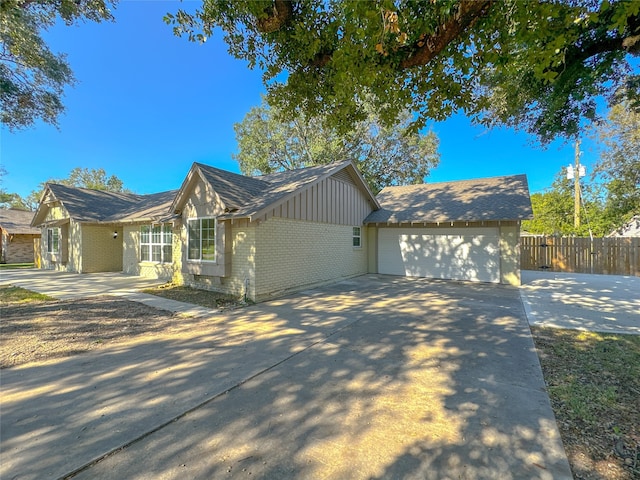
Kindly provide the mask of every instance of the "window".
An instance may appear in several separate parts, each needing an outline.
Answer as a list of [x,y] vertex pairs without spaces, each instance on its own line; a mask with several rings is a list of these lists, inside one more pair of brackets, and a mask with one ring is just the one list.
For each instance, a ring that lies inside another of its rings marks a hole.
[[353,227],[352,242],[353,247],[361,247],[361,227]]
[[188,234],[188,260],[215,261],[215,224],[216,220],[213,218],[205,218],[201,219],[196,219],[188,220],[187,224]]
[[60,253],[60,228],[47,228],[47,252],[57,254],[55,253]]
[[141,226],[140,235],[140,261],[149,261],[159,263],[172,263],[172,228],[171,224],[158,224],[150,226],[148,225]]

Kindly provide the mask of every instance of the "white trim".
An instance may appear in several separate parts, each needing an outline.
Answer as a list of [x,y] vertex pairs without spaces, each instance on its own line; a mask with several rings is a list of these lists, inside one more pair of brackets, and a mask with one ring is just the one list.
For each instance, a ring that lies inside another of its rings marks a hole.
[[[352,247],[355,249],[362,249],[362,227],[360,226],[353,226],[352,229]],[[358,239],[358,245],[355,245],[354,242],[357,237]],[[357,228],[358,230],[358,235],[355,234],[355,229]]]
[[[46,245],[47,253],[51,255],[56,255],[61,253],[61,239],[62,241],[61,228],[59,227],[48,227],[46,230]],[[53,239],[53,231],[57,232],[57,248],[53,250],[53,246],[50,246],[49,241],[49,234],[50,230],[52,233],[52,242],[55,246],[55,242]]]
[[[140,237],[138,242],[140,249],[139,263],[154,264],[174,264],[173,253],[173,227],[171,223],[157,223],[144,224],[139,226]],[[160,226],[160,243],[153,242],[153,227]],[[153,260],[153,246],[160,246],[160,261]],[[169,261],[165,260],[164,249],[167,246],[171,247],[171,260]],[[148,234],[148,242],[143,242],[142,239],[143,234],[142,229],[145,227],[149,229]],[[147,258],[142,258],[142,249],[143,245],[149,247]],[[165,243],[165,235],[167,232],[171,235],[171,239],[170,243]]]
[[[217,244],[216,246],[218,230],[216,217],[210,216],[206,216],[204,217],[195,217],[187,218],[185,223],[186,233],[186,261],[190,263],[211,263],[215,264],[217,260]],[[214,259],[202,259],[202,220],[213,220],[214,228],[214,235],[213,239],[214,251]],[[196,259],[189,258],[190,250],[190,243],[189,222],[193,221],[199,221],[199,229],[200,235],[198,249],[200,258]]]

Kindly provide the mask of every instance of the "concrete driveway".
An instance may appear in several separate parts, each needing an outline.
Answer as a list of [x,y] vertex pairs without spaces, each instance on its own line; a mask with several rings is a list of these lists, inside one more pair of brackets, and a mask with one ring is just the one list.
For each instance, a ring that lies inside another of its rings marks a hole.
[[522,270],[522,278],[521,295],[529,323],[533,326],[546,326],[594,331],[609,333],[640,334],[640,277],[528,271]]
[[570,473],[517,289],[493,285],[471,284],[368,275],[211,318],[211,329],[181,336],[168,334],[52,362],[25,365],[2,371],[1,478],[35,479],[50,478],[205,479],[218,478],[337,479],[415,478],[426,479],[571,479]]
[[69,300],[107,294],[116,295],[122,295],[165,283],[161,280],[155,280],[142,277],[128,275],[118,272],[111,272],[84,274],[70,273],[39,269],[1,269],[0,274],[0,284],[11,284],[49,295],[60,300]]

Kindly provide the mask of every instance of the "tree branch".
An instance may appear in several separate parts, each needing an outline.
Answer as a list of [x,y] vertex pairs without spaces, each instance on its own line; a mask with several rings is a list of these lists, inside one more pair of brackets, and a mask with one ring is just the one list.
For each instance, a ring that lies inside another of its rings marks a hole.
[[[458,10],[450,19],[438,27],[435,33],[427,37],[423,37],[413,45],[404,48],[408,56],[400,62],[400,70],[420,65],[425,65],[438,55],[452,41],[462,34],[461,33],[474,24],[477,19],[487,14],[494,0],[461,0]],[[314,67],[323,67],[328,64],[332,57],[333,52],[320,52],[309,64]]]
[[266,17],[258,18],[257,23],[258,30],[262,33],[271,33],[276,31],[283,27],[289,20],[292,16],[293,12],[292,0],[274,0],[273,4],[265,7],[264,11],[267,15]]
[[477,19],[487,14],[494,0],[462,0],[457,12],[447,21],[439,27],[434,34],[420,41],[416,50],[399,64],[402,69],[426,64],[434,58],[464,31],[475,23]]

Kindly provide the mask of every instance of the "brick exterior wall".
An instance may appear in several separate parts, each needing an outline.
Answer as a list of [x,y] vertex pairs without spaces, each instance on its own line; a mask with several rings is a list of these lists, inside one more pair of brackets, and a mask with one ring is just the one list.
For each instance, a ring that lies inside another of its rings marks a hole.
[[[41,254],[41,268],[50,270],[54,270],[68,272],[79,272],[81,267],[80,261],[81,247],[80,225],[70,219],[70,222],[60,226],[60,246],[61,250],[59,254],[53,255],[47,251],[47,227],[42,227],[41,232],[40,252]],[[53,205],[49,209],[45,218],[45,222],[52,222],[69,218],[67,212],[59,205]]]
[[[251,300],[256,300],[255,267],[255,259],[256,249],[255,245],[256,225],[244,222],[231,226],[231,252],[232,258],[230,275],[223,277],[219,277],[186,273],[182,273],[182,279],[183,283],[192,287],[218,291],[238,297],[246,295]],[[186,246],[186,233],[182,233],[184,237],[182,244]]]
[[362,227],[361,248],[352,247],[353,226],[299,221],[274,217],[258,225],[256,232],[255,298],[259,301],[289,290],[294,290],[335,280],[367,273],[367,241],[366,228]]
[[181,259],[181,230],[180,225],[174,226],[173,230],[172,263],[140,262],[140,228],[142,224],[124,226],[122,239],[123,245],[123,265],[122,269],[125,274],[140,276],[147,278],[169,281],[173,281],[178,284],[182,283],[181,275],[176,278],[176,272],[180,273]]
[[34,263],[34,239],[36,236],[29,234],[15,234],[11,236],[4,231],[2,231],[2,247],[0,255],[0,261],[10,264],[13,263]]
[[[122,227],[87,225],[82,225],[82,249],[81,258],[82,264],[80,272],[84,273],[107,272],[119,272],[123,270],[123,240],[122,242],[123,231]],[[117,237],[113,238],[114,231],[118,233]]]

